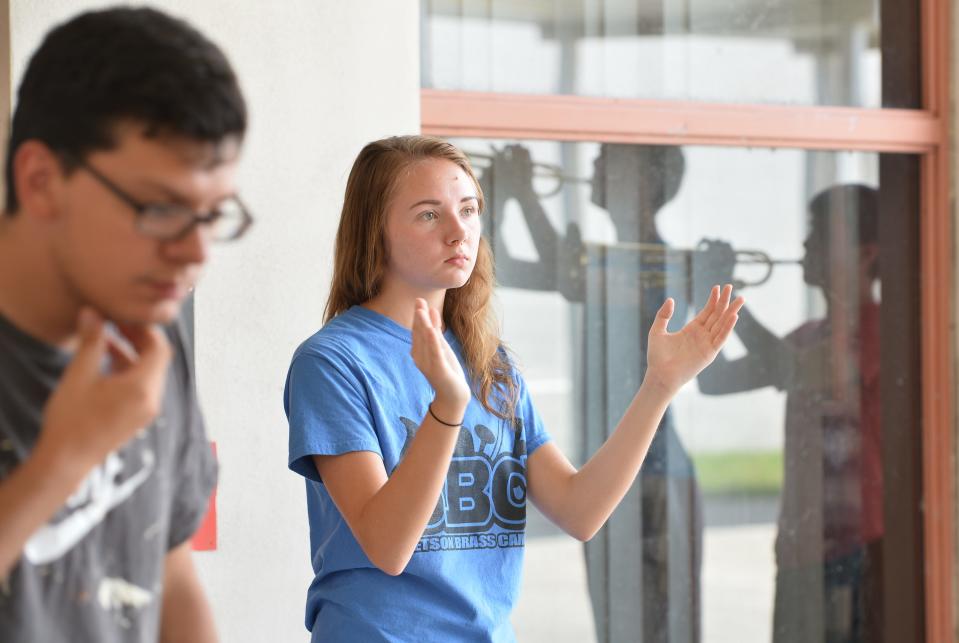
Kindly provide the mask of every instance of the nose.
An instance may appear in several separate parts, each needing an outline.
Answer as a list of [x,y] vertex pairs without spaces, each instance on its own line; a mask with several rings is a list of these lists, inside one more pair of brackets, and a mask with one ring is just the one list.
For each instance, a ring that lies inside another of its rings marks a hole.
[[202,265],[207,261],[209,254],[209,246],[211,242],[211,232],[210,227],[202,224],[193,226],[185,236],[165,242],[162,248],[162,252],[166,258],[177,263]]
[[446,241],[448,245],[455,246],[466,243],[470,237],[470,228],[466,220],[460,217],[458,212],[453,211],[446,217],[449,222],[446,231]]

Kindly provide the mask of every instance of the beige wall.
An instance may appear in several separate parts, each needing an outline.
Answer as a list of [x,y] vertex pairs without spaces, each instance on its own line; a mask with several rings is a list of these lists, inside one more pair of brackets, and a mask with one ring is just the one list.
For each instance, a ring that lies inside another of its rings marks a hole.
[[196,299],[196,321],[199,386],[209,426],[220,447],[222,465],[220,495],[221,551],[198,556],[213,596],[224,641],[250,642],[306,640],[302,623],[304,599],[311,573],[303,481],[286,469],[287,433],[281,393],[290,357],[297,344],[318,329],[330,277],[332,244],[350,163],[365,142],[391,133],[419,131],[417,2],[413,1],[320,2],[304,0],[244,5],[285,7],[268,15],[229,15],[230,1],[207,14],[239,68],[252,108],[252,123],[243,173],[243,194],[258,218],[249,241],[235,248],[223,248]]
[[[286,469],[287,434],[281,394],[288,361],[296,345],[319,327],[330,274],[332,242],[349,165],[364,142],[386,135],[419,131],[418,3],[414,0],[366,0],[362,2],[317,2],[313,0],[286,0],[282,3],[236,2],[225,0],[169,0],[153,4],[186,18],[222,45],[237,68],[250,105],[251,123],[241,175],[241,193],[258,220],[248,237],[234,246],[216,248],[209,272],[196,293],[196,341],[198,385],[211,437],[218,442],[221,465],[219,496],[219,550],[195,555],[210,595],[224,642],[307,641],[302,621],[306,587],[311,577],[303,481]],[[114,2],[63,0],[13,0],[9,2],[14,83],[47,28],[86,7],[103,6]],[[5,14],[6,0],[0,0],[0,21]]]

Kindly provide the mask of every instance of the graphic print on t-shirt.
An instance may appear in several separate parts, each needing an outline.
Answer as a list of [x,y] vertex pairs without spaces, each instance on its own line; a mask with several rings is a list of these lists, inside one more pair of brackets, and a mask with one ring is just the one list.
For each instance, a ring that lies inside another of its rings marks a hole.
[[[150,477],[155,467],[155,455],[151,449],[144,447],[140,454],[140,462],[127,465],[117,452],[110,453],[102,464],[93,469],[66,502],[63,511],[66,515],[56,517],[36,531],[27,542],[24,548],[24,557],[35,565],[46,564],[60,558],[103,521],[110,511],[125,501]],[[136,471],[132,474],[125,470],[137,466]]]
[[[504,422],[494,429],[481,424],[461,427],[443,490],[422,537],[415,552],[523,547],[525,539],[527,481],[526,476],[526,446],[522,420],[516,417],[511,428]],[[406,451],[418,427],[417,422],[401,416],[407,435],[402,454]]]

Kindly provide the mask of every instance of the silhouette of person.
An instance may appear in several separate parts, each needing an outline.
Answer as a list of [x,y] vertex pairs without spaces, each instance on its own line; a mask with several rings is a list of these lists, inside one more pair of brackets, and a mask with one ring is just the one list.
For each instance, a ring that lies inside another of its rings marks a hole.
[[[826,305],[825,318],[805,322],[782,339],[769,331],[744,307],[735,331],[748,352],[741,358],[728,360],[722,355],[698,377],[703,394],[722,395],[772,386],[787,393],[784,444],[784,476],[775,550],[777,569],[773,635],[774,643],[812,642],[849,643],[879,640],[877,617],[881,584],[881,542],[883,527],[879,360],[879,305],[876,296],[879,273],[877,190],[861,185],[834,185],[815,196],[810,203],[811,226],[804,244],[803,270],[805,283],[822,291]],[[714,278],[732,278],[734,255],[728,243],[708,242],[704,262]]]
[[[646,367],[646,333],[660,303],[670,295],[678,306],[673,321],[679,325],[689,316],[689,254],[670,250],[657,227],[657,214],[678,192],[686,164],[680,148],[664,146],[603,144],[593,165],[591,200],[607,212],[616,232],[616,244],[584,243],[577,223],[570,223],[561,235],[549,219],[532,185],[533,169],[528,150],[516,144],[497,152],[482,181],[493,208],[487,222],[496,257],[498,280],[503,286],[560,292],[569,301],[583,303],[584,337],[582,372],[578,376],[583,408],[581,417],[585,455],[593,452],[603,441],[629,403],[629,392],[641,383]],[[701,499],[693,465],[680,440],[668,409],[649,451],[638,480],[602,533],[585,545],[589,588],[599,641],[696,642],[700,636],[700,579],[702,531]],[[534,262],[509,255],[501,229],[504,207],[509,198],[518,201],[539,258]]]

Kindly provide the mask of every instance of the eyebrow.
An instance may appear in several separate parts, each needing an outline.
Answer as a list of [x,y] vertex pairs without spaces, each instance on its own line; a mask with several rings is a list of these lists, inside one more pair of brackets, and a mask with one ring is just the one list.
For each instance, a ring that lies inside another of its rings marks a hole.
[[[409,207],[412,209],[422,205],[441,205],[441,201],[433,199],[426,199],[418,202]],[[478,197],[474,196],[468,196],[461,199],[460,202],[461,203],[472,200],[478,201]]]

